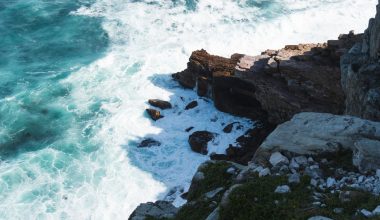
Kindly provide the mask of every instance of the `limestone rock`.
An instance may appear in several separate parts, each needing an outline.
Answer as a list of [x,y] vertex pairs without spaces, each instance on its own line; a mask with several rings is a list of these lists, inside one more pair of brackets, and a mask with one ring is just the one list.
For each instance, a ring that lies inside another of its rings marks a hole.
[[380,121],[380,39],[380,2],[378,4],[376,17],[370,20],[368,28],[365,32],[363,42],[357,44],[347,53],[341,58],[342,86],[346,96],[345,107],[345,113],[371,120]]
[[270,157],[269,162],[270,162],[272,166],[278,166],[286,164],[289,164],[289,162],[288,158],[283,155],[279,152],[274,152]]
[[380,123],[349,116],[340,116],[323,113],[301,113],[294,116],[292,120],[278,126],[266,139],[255,154],[254,161],[267,160],[273,152],[279,151],[287,151],[299,154],[318,154],[322,152],[335,152],[341,148],[353,150],[354,154],[353,163],[362,171],[380,168],[380,162],[378,159],[380,156]]
[[170,203],[171,202],[162,201],[158,201],[154,203],[150,202],[142,204],[139,205],[130,216],[128,219],[131,220],[144,220],[149,217],[157,219],[170,219],[174,218],[174,217],[178,211],[179,210]]

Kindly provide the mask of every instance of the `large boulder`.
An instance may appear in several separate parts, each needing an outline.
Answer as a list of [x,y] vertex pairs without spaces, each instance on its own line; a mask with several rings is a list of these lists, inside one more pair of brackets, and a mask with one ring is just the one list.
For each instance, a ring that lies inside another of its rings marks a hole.
[[380,3],[377,7],[377,12],[376,17],[370,20],[369,26],[364,35],[364,39],[361,43],[357,43],[348,53],[343,56],[341,60],[342,80],[342,86],[346,96],[345,109],[346,114],[352,115],[375,121],[380,121],[380,56]]
[[361,35],[350,34],[340,36],[338,40],[330,41],[326,44],[311,44],[289,45],[278,51],[268,50],[257,56],[248,56],[234,53],[230,58],[226,58],[210,55],[204,50],[194,51],[190,58],[187,69],[172,76],[187,88],[197,88],[200,95],[207,95],[207,91],[211,91],[211,96],[217,109],[229,113],[240,116],[267,121],[274,124],[278,124],[289,120],[294,114],[307,111],[341,114],[344,110],[344,94],[341,87],[339,61],[341,55],[356,42],[361,41]]
[[342,149],[350,149],[354,152],[353,157],[353,163],[362,171],[375,170],[380,168],[380,141],[380,123],[349,116],[340,116],[323,113],[301,113],[294,116],[291,121],[279,125],[267,138],[261,145],[254,156],[255,162],[263,162],[263,160],[268,160],[272,153],[278,151],[286,151],[298,154],[317,154],[325,152],[334,152]]
[[208,142],[214,139],[214,134],[210,132],[206,131],[196,131],[190,135],[188,141],[192,150],[195,152],[206,155],[208,152],[208,147],[207,149]]
[[155,219],[170,219],[174,218],[178,211],[178,208],[174,207],[170,202],[164,201],[158,201],[154,203],[150,202],[142,204],[139,205],[130,216],[127,220],[136,220]]

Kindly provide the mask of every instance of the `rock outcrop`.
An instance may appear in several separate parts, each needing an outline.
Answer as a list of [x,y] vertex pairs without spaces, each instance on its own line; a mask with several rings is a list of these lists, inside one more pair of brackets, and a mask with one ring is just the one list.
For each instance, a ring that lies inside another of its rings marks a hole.
[[158,99],[150,99],[149,98],[148,103],[151,105],[155,107],[159,108],[163,110],[172,108],[172,106],[170,102]]
[[170,203],[171,202],[163,201],[158,201],[154,203],[151,202],[140,204],[129,217],[128,220],[136,220],[155,219],[170,219],[174,218],[174,217],[178,211],[179,210]]
[[305,111],[324,112],[339,114],[344,112],[344,95],[340,83],[339,57],[354,44],[361,39],[361,35],[350,34],[340,36],[339,40],[330,41],[326,44],[311,44],[289,45],[278,51],[268,50],[257,56],[250,56],[235,54],[228,58],[209,55],[205,50],[195,51],[190,58],[187,69],[172,76],[186,88],[197,88],[198,92],[204,95],[211,93],[215,105],[219,110],[236,115],[257,119],[267,120],[274,124],[281,123],[290,119],[294,114]]
[[349,149],[353,151],[353,164],[357,166],[360,171],[375,170],[380,168],[380,162],[378,159],[380,156],[380,123],[366,120],[350,116],[340,116],[323,113],[301,113],[294,116],[292,120],[278,126],[267,138],[259,148],[255,155],[254,160],[257,161],[268,160],[272,152],[279,151],[283,151],[306,155],[330,152],[335,152],[341,149]]
[[347,54],[343,56],[341,61],[342,79],[342,86],[346,96],[345,109],[346,114],[352,115],[375,121],[380,121],[380,1],[377,9],[377,13],[376,17],[370,20],[368,29],[365,31],[363,42],[356,44]]

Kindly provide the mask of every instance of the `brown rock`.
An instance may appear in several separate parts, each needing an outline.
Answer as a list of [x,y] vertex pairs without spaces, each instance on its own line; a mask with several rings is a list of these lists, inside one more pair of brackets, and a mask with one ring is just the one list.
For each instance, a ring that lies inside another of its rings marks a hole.
[[160,111],[153,109],[146,109],[146,111],[151,118],[152,119],[155,121],[156,121],[164,117],[164,116],[161,115]]
[[168,109],[172,108],[172,106],[170,102],[165,101],[157,99],[150,99],[149,98],[148,103],[151,105],[155,107],[157,107],[164,110],[164,109]]
[[209,89],[209,85],[206,77],[204,77],[200,76],[199,78],[198,76],[197,83],[197,94],[202,97],[203,97],[207,96]]
[[235,124],[238,122],[234,122],[232,123],[231,123],[224,127],[223,132],[227,133],[231,133],[234,125]]
[[[240,116],[267,121],[274,124],[278,124],[288,120],[295,114],[303,111],[325,112],[337,114],[343,113],[344,103],[344,97],[340,82],[339,59],[335,56],[340,56],[347,45],[351,45],[357,40],[356,35],[351,35],[330,43],[330,47],[326,44],[309,44],[289,45],[285,48],[277,51],[268,50],[261,55],[252,57],[238,54],[234,55],[230,58],[226,58],[210,55],[204,50],[193,52],[188,64],[188,68],[184,72],[191,74],[193,79],[198,79],[202,82],[209,82],[211,87],[214,104],[218,110]],[[198,88],[200,94],[205,95],[205,85]]]
[[187,106],[186,104],[185,110],[189,110],[194,108],[198,106],[198,102],[197,101],[194,101],[190,102]]
[[214,139],[214,134],[210,132],[206,131],[196,131],[190,135],[188,141],[193,151],[199,153],[206,155],[208,152],[207,146],[208,142]]

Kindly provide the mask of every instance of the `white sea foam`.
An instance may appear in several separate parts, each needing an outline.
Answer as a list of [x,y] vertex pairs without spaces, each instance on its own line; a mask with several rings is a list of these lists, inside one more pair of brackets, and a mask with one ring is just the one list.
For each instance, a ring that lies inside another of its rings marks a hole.
[[[94,99],[102,104],[98,116],[86,122],[86,128],[98,131],[89,142],[101,146],[95,151],[87,152],[85,146],[77,145],[83,152],[76,156],[63,154],[56,146],[24,155],[19,159],[0,167],[2,173],[8,172],[9,179],[17,183],[12,195],[0,199],[1,219],[125,219],[139,203],[164,198],[166,192],[173,187],[186,190],[197,166],[208,158],[192,152],[187,144],[188,133],[183,130],[192,126],[197,130],[207,130],[221,134],[209,146],[210,152],[221,152],[250,126],[252,122],[216,111],[211,103],[197,97],[193,91],[184,90],[171,81],[169,74],[185,68],[187,60],[193,50],[203,48],[212,53],[227,56],[235,52],[253,54],[269,48],[278,48],[284,45],[302,42],[322,42],[354,29],[359,32],[364,30],[370,16],[374,15],[376,0],[290,0],[256,1],[264,4],[272,2],[271,9],[244,6],[249,1],[213,0],[199,0],[196,11],[187,10],[182,2],[174,6],[172,1],[152,1],[99,0],[89,8],[81,8],[73,15],[95,16],[104,18],[103,27],[110,36],[111,45],[106,56],[81,69],[62,82],[72,86],[72,101],[68,108],[77,115],[85,115]],[[149,98],[169,99],[174,105],[174,109],[162,111],[166,117],[154,123],[143,114]],[[54,157],[51,167],[60,166],[60,161],[70,161],[71,165],[64,169],[41,170],[40,161],[32,159],[45,157]],[[162,142],[162,146],[139,150],[135,145],[145,137],[152,137]],[[226,135],[221,132],[224,125],[238,120],[245,128]],[[199,108],[183,111],[185,105],[192,100],[198,100]],[[80,132],[74,128],[66,132],[68,136],[82,132],[86,137],[86,130]],[[0,182],[0,191],[13,187],[5,182]],[[179,205],[183,202],[176,193],[174,203]],[[39,198],[28,203],[28,193]],[[29,176],[28,173],[40,173],[36,176]]]

